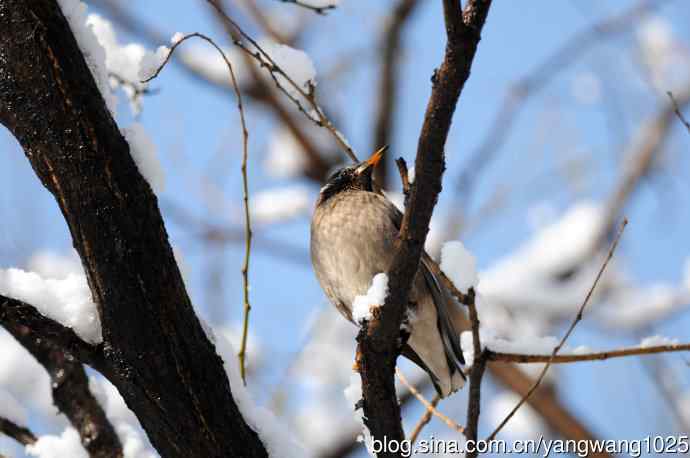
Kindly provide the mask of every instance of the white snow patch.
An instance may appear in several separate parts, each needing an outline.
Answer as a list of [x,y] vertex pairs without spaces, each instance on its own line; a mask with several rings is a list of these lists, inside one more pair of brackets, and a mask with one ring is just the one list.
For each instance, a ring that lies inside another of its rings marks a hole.
[[110,90],[109,79],[106,64],[106,54],[105,50],[98,40],[96,35],[91,27],[87,26],[87,19],[86,14],[87,6],[79,0],[59,0],[58,2],[63,13],[69,24],[73,34],[83,54],[98,88],[101,93],[110,112],[114,115],[116,111],[117,103],[117,96]]
[[479,280],[476,268],[476,259],[465,247],[460,241],[449,241],[444,244],[441,253],[441,269],[449,278],[454,284],[457,289],[466,294],[471,287],[476,287]]
[[138,73],[139,79],[146,80],[154,76],[169,54],[171,49],[166,46],[159,46],[155,52],[148,51],[142,56]]
[[130,147],[130,153],[139,170],[142,175],[149,183],[156,193],[163,192],[165,185],[165,176],[161,165],[157,155],[157,150],[155,145],[144,128],[140,123],[135,123],[128,127],[121,130]]
[[[604,214],[600,206],[586,201],[574,205],[554,222],[537,231],[534,236],[507,256],[499,260],[488,270],[481,272],[481,282],[478,288],[489,304],[499,304],[514,310],[533,310],[543,317],[567,313],[578,307],[590,287],[602,262],[601,253],[597,253],[595,243],[600,233]],[[610,283],[615,271],[615,262],[612,262],[603,277],[595,294],[604,289]],[[562,278],[563,274],[570,274]]]
[[657,346],[676,345],[679,343],[678,339],[672,338],[667,337],[659,335],[655,335],[653,336],[649,336],[642,339],[639,346],[641,348],[645,348]]
[[174,45],[178,43],[184,38],[186,34],[179,32],[175,32],[177,33],[174,33],[170,40],[171,45]]
[[[494,330],[482,327],[480,329],[480,341],[482,349],[486,348],[499,353],[511,353],[520,354],[550,356],[561,339],[554,336],[545,336],[521,335],[519,338],[511,339],[496,335]],[[468,366],[473,365],[474,355],[473,341],[471,331],[463,331],[460,336],[463,353]],[[580,346],[573,348],[566,345],[557,353],[560,355],[577,355],[591,352],[590,348],[586,346]]]
[[89,388],[92,393],[104,410],[108,419],[113,426],[122,444],[123,448],[124,458],[154,458],[159,456],[150,443],[139,422],[135,415],[126,405],[124,400],[116,388],[109,381],[102,377],[89,377]]
[[253,195],[250,199],[250,208],[253,221],[260,224],[267,224],[292,218],[307,213],[311,206],[313,199],[309,191],[305,186],[297,185],[293,186],[264,190]]
[[[282,69],[289,78],[305,92],[309,92],[309,85],[316,85],[316,71],[313,63],[311,59],[305,52],[286,45],[272,42],[265,40],[261,40],[259,44],[266,54],[268,54],[276,65]],[[279,83],[288,93],[297,98],[300,97],[298,90],[292,86],[284,76],[283,76],[274,71],[274,75]]]
[[[86,23],[94,33],[99,43],[105,51],[105,65],[108,73],[115,76],[109,78],[110,86],[113,90],[121,86],[130,101],[130,107],[135,115],[141,111],[141,97],[136,93],[145,89],[148,85],[139,81],[138,74],[142,58],[146,54],[146,50],[142,45],[134,43],[123,46],[119,43],[111,23],[97,14],[89,14]],[[125,84],[117,78],[124,80]]]
[[310,6],[317,8],[322,8],[337,7],[340,1],[341,0],[302,0],[301,3],[305,5]]
[[61,458],[65,457],[76,458],[88,458],[88,455],[81,443],[79,435],[73,427],[69,427],[64,430],[62,434],[58,436],[54,435],[46,435],[40,436],[35,444],[26,446],[26,451],[29,455],[41,458]]
[[372,309],[377,308],[383,305],[388,294],[388,276],[384,273],[379,273],[373,277],[371,286],[365,295],[357,295],[352,304],[352,316],[354,321],[358,323],[372,319]]
[[269,456],[278,456],[288,458],[307,458],[313,456],[306,451],[302,445],[297,442],[294,435],[290,432],[285,424],[275,417],[273,413],[267,409],[256,404],[240,378],[238,367],[237,353],[223,333],[215,333],[215,338],[210,340],[215,341],[216,350],[224,362],[224,365],[234,399],[244,419],[251,428],[257,432],[268,452]]
[[[51,390],[51,381],[46,371],[28,351],[3,328],[0,328],[0,376],[0,387],[16,399],[21,400],[30,410],[40,413],[45,420],[50,420],[49,425],[61,430],[66,424],[63,416],[58,415],[58,411],[54,405]],[[4,405],[0,401],[0,406]]]
[[23,301],[35,307],[43,315],[73,329],[81,338],[90,343],[96,344],[102,341],[100,320],[96,306],[91,297],[91,292],[84,275],[71,274],[62,279],[46,279],[33,272],[27,272],[20,269],[11,268],[5,270],[0,268],[0,294]]

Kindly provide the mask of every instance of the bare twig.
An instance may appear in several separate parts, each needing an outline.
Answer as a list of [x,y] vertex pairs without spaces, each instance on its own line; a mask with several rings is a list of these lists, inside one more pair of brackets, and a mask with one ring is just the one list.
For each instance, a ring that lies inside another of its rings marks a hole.
[[409,196],[410,190],[410,185],[408,172],[408,168],[405,160],[401,157],[395,160],[400,175],[402,186],[403,193],[406,201]]
[[651,355],[653,354],[690,351],[690,343],[684,344],[676,344],[642,347],[627,348],[600,352],[577,354],[555,355],[523,354],[503,352],[497,352],[490,350],[486,350],[487,354],[487,359],[494,361],[520,363],[543,363],[560,364],[603,360],[631,356]]
[[190,33],[174,43],[167,56],[151,77],[147,78],[144,82],[148,82],[157,76],[167,63],[179,45],[190,38],[197,37],[202,39],[212,45],[221,55],[227,67],[237,100],[237,105],[241,123],[243,142],[243,151],[241,168],[243,183],[243,195],[245,219],[245,256],[242,268],[243,288],[243,298],[244,310],[241,342],[238,357],[241,377],[246,386],[246,371],[245,362],[249,320],[249,316],[251,309],[249,298],[249,282],[248,278],[252,236],[251,221],[249,205],[249,196],[247,171],[248,151],[248,131],[244,111],[242,97],[232,64],[221,48],[210,38],[199,33]]
[[311,11],[317,14],[322,15],[326,15],[328,11],[335,9],[338,5],[334,3],[323,6],[315,6],[308,3],[308,1],[298,0],[278,0],[284,3],[289,3]]
[[[396,374],[402,384],[406,386],[412,395],[424,405],[429,414],[437,417],[452,429],[462,434],[465,434],[465,428],[453,420],[437,410],[436,406],[440,400],[440,398],[437,394],[431,402],[426,399],[406,378],[400,369],[396,367]],[[411,442],[414,443],[418,434],[423,426],[422,422],[420,420],[420,425],[418,425],[419,431],[416,429],[410,437]],[[426,424],[430,420],[426,420]]]
[[432,400],[422,416],[408,437],[408,439],[413,446],[422,430],[430,421],[435,412],[439,412],[435,409],[441,398],[437,393]]
[[686,119],[680,110],[679,106],[672,93],[672,92],[668,91],[667,94],[671,101],[675,113],[678,118],[686,128],[690,133],[690,124]]
[[0,433],[12,438],[24,446],[34,444],[37,440],[37,438],[32,431],[25,427],[18,425],[5,417],[0,417]]
[[624,220],[621,225],[619,230],[597,275],[593,283],[568,330],[554,349],[548,361],[544,366],[539,376],[526,394],[511,411],[491,434],[487,439],[487,441],[493,440],[500,431],[514,415],[521,406],[525,403],[538,387],[545,376],[553,361],[573,331],[575,327],[582,319],[583,313],[600,279],[604,272],[616,249],[621,236],[628,221]]
[[[254,39],[243,30],[223,9],[216,0],[206,0],[223,19],[230,26],[240,35],[241,39],[233,39],[233,43],[257,61],[261,68],[266,69],[278,89],[295,104],[295,105],[306,117],[317,125],[328,130],[342,149],[352,161],[358,162],[357,156],[343,136],[335,127],[318,103],[314,86],[310,85],[307,89],[293,80]],[[278,76],[282,77],[288,84],[295,91],[305,100],[311,109],[311,112],[307,110],[303,103],[280,82]],[[250,48],[243,40],[247,41],[254,49]]]
[[605,211],[606,219],[597,240],[592,248],[597,249],[605,243],[613,234],[623,209],[633,194],[642,178],[648,175],[655,164],[655,160],[662,149],[667,138],[667,134],[672,124],[676,100],[682,108],[690,103],[690,88],[679,95],[677,99],[672,98],[669,103],[662,107],[654,117],[644,123],[641,134],[636,137],[631,143],[634,149],[630,153],[631,158],[627,161],[627,165],[620,180],[607,202]]

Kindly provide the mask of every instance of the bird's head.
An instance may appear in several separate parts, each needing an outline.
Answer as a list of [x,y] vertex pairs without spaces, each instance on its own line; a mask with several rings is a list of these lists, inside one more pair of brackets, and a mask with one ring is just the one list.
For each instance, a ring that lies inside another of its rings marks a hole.
[[328,179],[325,185],[321,188],[319,204],[336,194],[348,190],[373,191],[372,171],[381,160],[388,146],[384,146],[371,155],[369,159],[350,166],[344,167],[333,173]]

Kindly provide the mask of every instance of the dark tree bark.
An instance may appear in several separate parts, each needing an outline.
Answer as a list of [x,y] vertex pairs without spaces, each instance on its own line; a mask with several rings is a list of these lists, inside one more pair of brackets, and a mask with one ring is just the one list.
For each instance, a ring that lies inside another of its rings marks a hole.
[[0,433],[1,433],[10,437],[23,445],[29,445],[34,444],[37,440],[36,436],[28,428],[18,425],[6,418],[0,416]]
[[[365,423],[374,437],[379,440],[395,440],[400,441],[404,439],[394,381],[395,364],[399,351],[400,326],[414,275],[417,271],[433,210],[442,188],[442,178],[445,167],[444,147],[458,99],[468,77],[480,37],[481,30],[488,14],[491,0],[469,0],[463,12],[457,0],[444,0],[443,4],[447,43],[443,61],[432,77],[433,85],[419,139],[415,164],[416,177],[407,202],[393,262],[389,272],[389,294],[378,316],[362,328],[358,336],[358,359],[363,389],[363,404]],[[401,456],[397,454],[383,452],[379,456]]]
[[139,419],[156,449],[165,457],[189,457],[266,456],[267,452],[256,434],[244,421],[234,401],[221,359],[206,336],[195,314],[173,255],[154,193],[139,172],[129,153],[129,147],[107,109],[68,25],[55,0],[0,0],[0,120],[19,141],[41,182],[55,197],[68,225],[101,316],[103,336],[101,370],[116,387]]
[[[74,357],[44,333],[38,332],[31,328],[22,324],[16,320],[6,320],[0,317],[0,322],[38,361],[46,370],[50,376],[53,401],[58,410],[63,413],[78,432],[83,446],[92,458],[119,458],[123,456],[122,445],[112,425],[106,417],[105,412],[89,390],[89,382],[83,367]],[[0,313],[3,314],[3,309],[27,310],[31,307],[19,301],[0,296],[0,303],[4,303]]]

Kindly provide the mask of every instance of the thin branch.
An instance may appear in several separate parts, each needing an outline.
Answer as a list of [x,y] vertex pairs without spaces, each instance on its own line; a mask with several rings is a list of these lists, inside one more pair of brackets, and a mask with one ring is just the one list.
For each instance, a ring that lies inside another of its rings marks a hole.
[[[480,324],[475,302],[475,291],[470,287],[467,304],[473,343],[474,361],[470,373],[469,382],[470,384],[469,389],[467,415],[467,429],[466,436],[468,440],[476,442],[478,434],[478,425],[481,407],[481,384],[483,376],[485,372],[487,359],[485,354],[482,349],[479,330]],[[467,452],[465,457],[470,458],[478,456],[476,450],[473,452]]]
[[[598,239],[591,248],[597,249],[605,243],[614,232],[622,211],[639,184],[642,178],[648,175],[652,169],[659,154],[662,150],[673,122],[676,99],[681,108],[690,103],[690,88],[679,95],[677,99],[672,98],[669,103],[662,107],[655,116],[643,125],[641,135],[636,136],[631,143],[635,149],[630,154],[631,158],[625,162],[629,165],[625,169],[621,178],[606,204],[606,219],[602,226]],[[690,80],[687,86],[690,87]]]
[[398,169],[401,180],[403,193],[405,200],[405,204],[407,204],[407,200],[409,197],[410,189],[409,174],[407,165],[405,160],[401,157],[395,160]]
[[20,426],[8,419],[0,416],[0,433],[1,433],[15,440],[25,446],[34,444],[37,440],[37,438],[32,431],[25,427]]
[[435,409],[441,399],[439,395],[437,393],[434,397],[413,430],[408,437],[408,439],[411,445],[414,445],[419,435],[423,429],[430,421],[435,412],[440,413]]
[[520,363],[542,363],[561,364],[581,362],[605,360],[622,357],[648,355],[663,353],[682,352],[690,351],[690,343],[676,344],[642,347],[627,348],[600,352],[577,354],[555,355],[524,354],[503,352],[497,352],[487,349],[487,359],[494,361]]
[[[303,172],[306,177],[317,182],[322,182],[332,165],[324,161],[319,150],[312,140],[306,135],[305,130],[298,122],[295,116],[283,106],[270,88],[262,78],[255,77],[259,70],[252,64],[248,68],[252,76],[249,80],[243,92],[251,97],[256,102],[266,105],[294,137],[310,160]],[[139,17],[131,14],[115,0],[103,0],[100,5],[107,10],[110,17],[131,33],[138,36],[154,45],[168,41],[168,36],[151,25],[141,21]],[[176,54],[174,61],[178,65],[192,77],[214,89],[219,89],[225,92],[231,89],[230,81],[218,81],[203,71],[195,59],[189,58],[189,54]],[[294,33],[279,42],[290,45],[297,41],[300,33]],[[245,2],[253,6],[254,0]],[[251,57],[247,56],[248,61],[254,62]]]
[[81,442],[92,458],[123,458],[123,449],[120,440],[112,424],[108,419],[103,408],[90,391],[88,378],[82,364],[67,353],[50,338],[26,326],[15,324],[3,324],[7,330],[44,368],[50,377],[53,402],[60,412],[64,414],[79,434]]
[[315,13],[321,15],[326,15],[328,11],[333,10],[337,8],[337,4],[334,3],[323,6],[315,6],[308,3],[308,0],[306,2],[302,0],[278,0],[284,3],[289,3],[314,12]]
[[90,365],[98,370],[102,369],[102,354],[100,348],[91,345],[84,341],[71,329],[43,315],[34,307],[22,301],[0,295],[0,324],[7,328],[22,326],[31,330],[38,336],[49,339],[54,342],[61,348],[81,362]]
[[[396,374],[403,385],[407,387],[412,395],[425,406],[429,415],[435,416],[445,423],[447,426],[461,434],[465,434],[466,429],[462,426],[436,409],[436,406],[440,400],[440,398],[437,394],[431,402],[430,402],[410,383],[399,368],[396,368]],[[424,423],[423,418],[422,419],[415,430],[410,436],[410,441],[414,443],[422,427],[431,420],[427,419]]]
[[690,124],[686,119],[680,110],[679,105],[675,99],[672,93],[673,92],[668,91],[667,94],[671,101],[675,113],[678,118],[686,128],[690,133]]
[[[298,84],[273,60],[271,56],[226,13],[216,0],[206,0],[223,19],[230,26],[238,33],[241,39],[233,39],[233,43],[246,53],[251,56],[259,63],[260,67],[266,69],[278,89],[295,104],[298,109],[310,120],[318,126],[326,128],[332,135],[338,144],[353,162],[359,162],[355,153],[343,136],[335,127],[318,103],[314,86],[310,85],[307,89]],[[277,76],[282,77],[307,103],[311,109],[310,113],[300,100],[281,84]],[[251,49],[242,39],[247,41],[255,50]]]
[[573,331],[575,327],[582,319],[583,313],[598,283],[614,253],[627,223],[627,220],[623,220],[619,230],[597,275],[593,283],[568,330],[554,349],[548,361],[544,366],[539,376],[526,394],[511,411],[491,434],[487,439],[487,441],[493,440],[500,431],[514,415],[521,406],[525,403],[538,387],[545,376],[553,361]]
[[249,268],[252,236],[247,169],[248,155],[248,139],[249,135],[246,123],[242,97],[232,64],[221,48],[210,38],[199,33],[192,33],[185,36],[175,42],[164,60],[151,77],[147,78],[144,82],[148,82],[157,76],[168,62],[179,45],[188,39],[198,37],[209,43],[219,52],[227,67],[237,100],[237,104],[242,130],[242,142],[243,150],[241,170],[243,183],[243,195],[245,223],[245,259],[241,270],[243,281],[243,305],[244,303],[242,334],[240,348],[238,354],[240,373],[243,382],[246,386],[246,368],[245,363],[250,311],[251,307],[249,299]]

